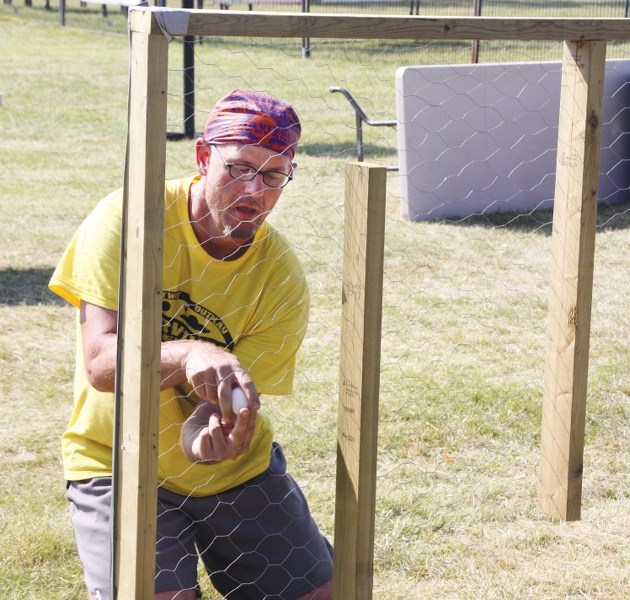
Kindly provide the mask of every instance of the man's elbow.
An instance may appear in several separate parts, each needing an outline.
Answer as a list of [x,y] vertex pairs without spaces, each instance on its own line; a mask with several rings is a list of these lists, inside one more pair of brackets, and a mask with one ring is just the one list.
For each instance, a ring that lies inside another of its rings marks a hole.
[[87,362],[85,367],[88,383],[95,389],[100,392],[113,392],[115,385],[115,371],[116,370],[99,365],[98,361]]

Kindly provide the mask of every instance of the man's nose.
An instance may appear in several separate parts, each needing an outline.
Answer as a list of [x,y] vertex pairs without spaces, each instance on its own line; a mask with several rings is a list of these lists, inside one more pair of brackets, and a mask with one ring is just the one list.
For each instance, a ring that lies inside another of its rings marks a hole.
[[268,189],[263,180],[263,173],[257,173],[251,180],[242,182],[244,188],[248,194],[255,194],[260,193]]

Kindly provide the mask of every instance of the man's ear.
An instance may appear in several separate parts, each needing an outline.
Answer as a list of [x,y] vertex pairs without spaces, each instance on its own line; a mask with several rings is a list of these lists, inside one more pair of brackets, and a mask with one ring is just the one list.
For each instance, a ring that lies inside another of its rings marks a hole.
[[205,142],[203,138],[198,138],[196,141],[196,160],[197,166],[199,173],[203,176],[207,175],[207,168],[208,162],[211,152],[211,147]]

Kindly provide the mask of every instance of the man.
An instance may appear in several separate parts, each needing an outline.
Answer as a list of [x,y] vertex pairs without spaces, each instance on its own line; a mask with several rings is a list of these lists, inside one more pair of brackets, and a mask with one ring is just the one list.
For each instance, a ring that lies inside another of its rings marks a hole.
[[[292,107],[265,93],[235,90],[217,102],[196,145],[197,176],[166,183],[163,286],[158,503],[155,599],[189,600],[201,596],[196,576],[199,555],[216,589],[229,599],[276,599],[327,600],[331,598],[332,549],[314,523],[300,489],[287,472],[281,447],[274,442],[271,425],[260,408],[260,394],[288,394],[292,388],[295,356],[305,332],[308,316],[308,292],[302,268],[285,239],[265,220],[293,175],[295,150],[301,133],[300,122]],[[110,599],[110,518],[114,379],[116,354],[118,274],[122,191],[118,191],[102,200],[73,237],[52,278],[50,288],[77,307],[78,323],[74,410],[63,438],[64,470],[79,554],[82,561],[90,600]],[[240,387],[249,405],[232,412],[232,390]]]

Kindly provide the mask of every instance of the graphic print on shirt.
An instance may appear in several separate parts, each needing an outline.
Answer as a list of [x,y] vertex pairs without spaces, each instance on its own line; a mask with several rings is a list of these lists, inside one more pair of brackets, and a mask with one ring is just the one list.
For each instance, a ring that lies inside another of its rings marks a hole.
[[227,327],[219,316],[201,305],[193,301],[187,292],[164,290],[162,306],[162,341],[180,340],[184,339],[209,341],[220,347],[232,351],[234,347],[234,341]]

